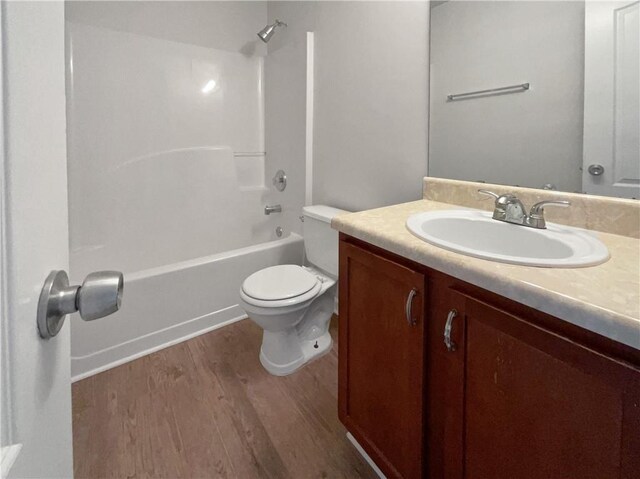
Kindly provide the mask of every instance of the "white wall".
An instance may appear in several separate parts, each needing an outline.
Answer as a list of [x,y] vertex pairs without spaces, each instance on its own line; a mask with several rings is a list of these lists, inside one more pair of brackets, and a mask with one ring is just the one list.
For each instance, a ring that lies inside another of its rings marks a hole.
[[[427,164],[428,100],[428,50],[429,10],[427,2],[268,2],[269,22],[277,18],[288,23],[289,27],[277,33],[268,45],[266,98],[267,104],[267,148],[270,161],[276,156],[284,164],[289,164],[296,177],[303,174],[306,50],[305,32],[315,31],[315,54],[313,203],[324,203],[350,210],[359,210],[421,198],[421,178],[426,174]],[[301,206],[305,195],[300,189],[294,196]]]
[[[484,180],[489,182],[536,187],[552,182],[560,190],[581,191],[584,51],[584,3],[572,1],[546,2],[467,2],[449,1],[434,7],[431,14],[431,70],[429,175],[464,180]],[[450,102],[446,102],[447,95],[510,85],[529,81],[532,87],[528,92]]]

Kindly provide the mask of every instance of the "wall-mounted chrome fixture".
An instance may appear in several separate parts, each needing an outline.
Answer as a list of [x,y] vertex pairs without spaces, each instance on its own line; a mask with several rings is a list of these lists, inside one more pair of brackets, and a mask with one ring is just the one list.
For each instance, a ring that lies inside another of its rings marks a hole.
[[275,175],[272,181],[276,189],[281,192],[285,190],[287,183],[287,178],[285,172],[282,170],[278,170]]
[[268,206],[270,205],[265,206],[264,213],[265,211],[265,215],[269,215],[273,213],[280,213],[282,212],[282,208],[280,204],[276,204],[278,205]]
[[273,35],[277,27],[287,27],[287,24],[277,19],[276,18],[275,23],[266,26],[261,30],[257,33],[258,37],[265,43],[267,43]]
[[277,226],[275,230],[276,235],[278,238],[282,237],[283,233],[283,228],[281,226]]
[[46,340],[57,335],[63,325],[66,315],[78,311],[83,320],[90,321],[112,314],[120,308],[122,298],[124,282],[122,272],[106,271],[95,272],[88,275],[81,286],[70,286],[66,271],[51,271],[45,282],[39,298],[37,313],[37,325],[40,336]]

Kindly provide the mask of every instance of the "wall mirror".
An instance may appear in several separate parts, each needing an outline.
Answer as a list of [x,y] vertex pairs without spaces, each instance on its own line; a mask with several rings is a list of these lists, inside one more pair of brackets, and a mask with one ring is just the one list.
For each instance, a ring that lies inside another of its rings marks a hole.
[[640,10],[638,1],[462,1],[450,0],[431,4],[431,47],[429,176],[640,199],[640,127],[639,74]]

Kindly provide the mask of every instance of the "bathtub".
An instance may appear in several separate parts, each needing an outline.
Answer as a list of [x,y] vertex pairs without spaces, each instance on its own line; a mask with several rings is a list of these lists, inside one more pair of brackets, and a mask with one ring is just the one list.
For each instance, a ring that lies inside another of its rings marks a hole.
[[111,316],[87,323],[74,314],[71,321],[71,366],[72,380],[76,381],[212,330],[246,318],[238,303],[240,285],[248,275],[262,268],[279,264],[302,264],[303,254],[303,238],[295,232],[284,238],[227,252],[125,274],[125,287],[121,310]]

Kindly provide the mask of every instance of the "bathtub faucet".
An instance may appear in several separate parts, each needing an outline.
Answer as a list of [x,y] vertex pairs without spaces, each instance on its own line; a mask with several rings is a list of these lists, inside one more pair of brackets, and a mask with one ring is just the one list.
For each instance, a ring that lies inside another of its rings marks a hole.
[[268,206],[270,205],[265,206],[264,213],[265,211],[265,215],[269,215],[272,213],[278,213],[282,212],[282,208],[280,204],[276,204],[278,205]]

